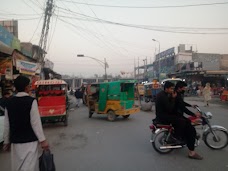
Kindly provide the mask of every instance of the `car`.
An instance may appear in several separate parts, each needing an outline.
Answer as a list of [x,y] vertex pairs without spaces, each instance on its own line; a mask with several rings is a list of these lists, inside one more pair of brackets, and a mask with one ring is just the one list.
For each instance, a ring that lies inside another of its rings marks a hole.
[[6,116],[3,115],[1,116],[0,117],[0,143],[4,142],[3,141],[3,137],[4,127],[4,117]]

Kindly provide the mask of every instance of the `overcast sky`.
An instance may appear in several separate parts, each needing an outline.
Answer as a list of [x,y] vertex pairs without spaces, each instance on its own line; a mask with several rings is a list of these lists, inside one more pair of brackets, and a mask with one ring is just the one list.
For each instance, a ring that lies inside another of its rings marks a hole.
[[[161,47],[161,51],[172,47],[176,47],[180,44],[187,44],[191,45],[201,53],[228,53],[228,20],[227,16],[228,4],[174,8],[130,8],[131,7],[147,7],[170,6],[178,6],[196,4],[202,4],[228,2],[223,0],[139,0],[53,0],[55,5],[54,12],[50,22],[50,28],[48,38],[48,46],[46,58],[54,62],[54,70],[59,73],[71,75],[88,77],[96,74],[100,75],[104,74],[104,68],[95,61],[88,58],[77,58],[77,54],[82,54],[102,60],[106,59],[109,66],[107,70],[108,74],[116,75],[120,74],[120,71],[133,72],[134,64],[134,59],[143,66],[143,59],[147,58],[148,63],[153,62],[155,53],[158,53],[158,44],[151,39],[159,40]],[[19,38],[21,42],[30,42],[38,45],[40,37],[43,23],[43,11],[45,4],[45,0],[1,0],[0,11],[0,19],[19,19]],[[227,33],[227,34],[194,34],[172,33],[175,32],[186,32],[217,33]],[[96,6],[94,5],[119,6],[119,7],[112,7]],[[153,30],[134,28],[136,27],[142,27],[149,28]],[[117,23],[119,23],[132,27],[121,26]],[[99,19],[99,21],[91,21],[91,19]],[[220,28],[212,31],[211,28]],[[129,7],[127,8],[119,8],[125,6]],[[107,23],[111,20],[112,24]],[[91,5],[85,5],[86,2]]]

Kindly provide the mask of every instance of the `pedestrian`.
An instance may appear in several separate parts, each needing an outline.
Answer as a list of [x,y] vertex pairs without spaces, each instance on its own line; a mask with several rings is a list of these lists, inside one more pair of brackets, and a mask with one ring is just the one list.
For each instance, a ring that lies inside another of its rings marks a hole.
[[210,83],[206,83],[206,85],[203,90],[203,94],[205,105],[205,106],[209,106],[209,102],[211,99],[211,90]]
[[44,135],[38,108],[37,102],[34,98],[29,96],[30,86],[30,81],[27,77],[23,76],[18,76],[15,80],[14,85],[16,89],[17,93],[16,95],[9,99],[6,105],[5,113],[4,128],[4,141],[3,150],[8,152],[11,144],[11,171],[38,171],[38,147],[39,143],[44,150],[49,149],[49,146]]
[[80,108],[79,107],[79,106],[82,96],[82,92],[80,88],[77,88],[75,92],[76,102],[76,107]]

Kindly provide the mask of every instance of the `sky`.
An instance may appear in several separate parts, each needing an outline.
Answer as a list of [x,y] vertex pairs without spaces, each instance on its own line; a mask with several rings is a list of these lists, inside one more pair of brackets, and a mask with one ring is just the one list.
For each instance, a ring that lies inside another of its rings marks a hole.
[[[169,8],[166,6],[177,6],[228,2],[224,0],[143,0],[54,0],[54,12],[50,20],[47,47],[47,53],[46,58],[54,62],[54,71],[59,73],[73,76],[92,77],[97,74],[101,77],[104,73],[104,67],[88,56],[104,62],[105,57],[109,67],[106,72],[116,77],[122,71],[130,73],[134,71],[134,65],[143,65],[146,58],[148,64],[154,61],[154,55],[159,52],[159,41],[160,43],[160,51],[168,49],[172,47],[176,47],[180,44],[186,44],[201,53],[211,53],[228,54],[228,17],[227,19],[228,4],[201,6],[197,6],[173,8]],[[45,0],[0,0],[0,20],[5,20],[18,19],[19,30],[19,40],[22,42],[29,42],[38,45],[40,39],[44,17]],[[88,57],[78,58],[76,54],[83,54]],[[208,33],[206,34],[187,34],[182,32],[201,33]],[[158,42],[152,41],[155,38]],[[217,34],[211,34],[212,32]]]

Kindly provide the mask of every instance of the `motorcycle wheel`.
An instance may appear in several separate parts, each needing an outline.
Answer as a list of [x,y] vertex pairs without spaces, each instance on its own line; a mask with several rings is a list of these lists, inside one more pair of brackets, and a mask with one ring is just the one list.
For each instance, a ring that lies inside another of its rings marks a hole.
[[205,137],[204,141],[207,146],[212,149],[219,150],[225,148],[228,144],[228,132],[223,130],[214,129],[213,131],[215,135],[216,135],[218,139],[217,140],[215,136],[214,136],[212,132],[208,132],[205,136]]
[[161,154],[165,154],[169,153],[174,149],[160,149],[161,146],[163,146],[167,145],[166,140],[169,133],[168,130],[163,130],[159,131],[156,135],[155,133],[154,142],[153,140],[152,145],[155,150],[156,151]]

